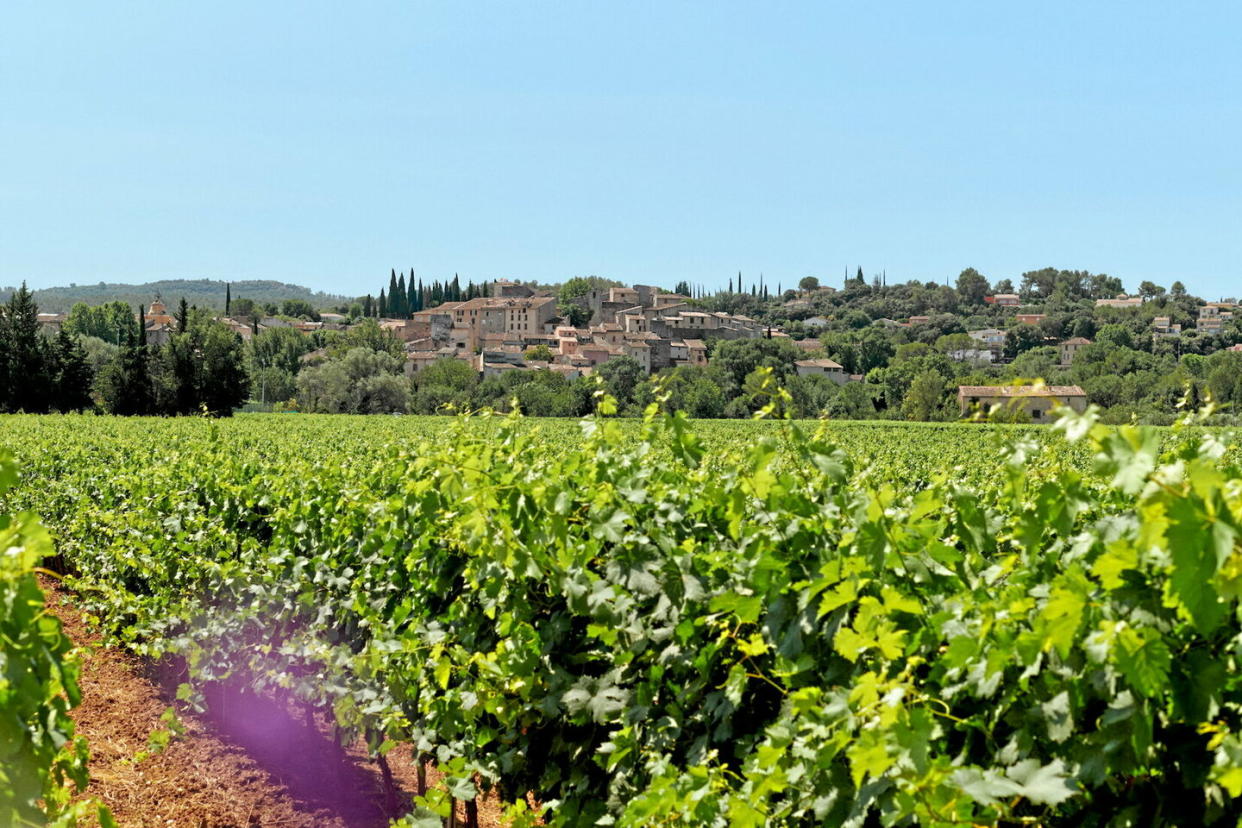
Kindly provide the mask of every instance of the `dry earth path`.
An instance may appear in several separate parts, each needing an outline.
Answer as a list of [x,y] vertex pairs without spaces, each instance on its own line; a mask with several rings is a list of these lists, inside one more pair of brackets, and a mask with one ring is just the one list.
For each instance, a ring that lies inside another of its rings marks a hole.
[[[163,676],[146,661],[115,648],[102,646],[99,636],[87,628],[68,593],[49,580],[43,583],[51,610],[61,619],[66,633],[80,649],[82,704],[72,712],[79,733],[90,741],[90,785],[82,796],[97,798],[109,807],[120,826],[207,828],[266,826],[285,828],[383,828],[393,814],[385,801],[381,772],[360,743],[341,749],[334,740],[329,723],[297,716],[273,701],[225,688],[209,694],[210,708],[203,716],[179,708],[177,717],[187,731],[162,751],[136,762],[135,755],[148,749],[150,734],[165,727],[160,717],[174,702],[176,680]],[[388,755],[401,803],[408,804],[417,787],[417,772],[409,748],[401,746]],[[479,806],[479,824],[488,828],[501,825],[497,803],[485,800]],[[439,776],[428,769],[428,781],[435,785]],[[459,823],[465,816],[459,803]]]

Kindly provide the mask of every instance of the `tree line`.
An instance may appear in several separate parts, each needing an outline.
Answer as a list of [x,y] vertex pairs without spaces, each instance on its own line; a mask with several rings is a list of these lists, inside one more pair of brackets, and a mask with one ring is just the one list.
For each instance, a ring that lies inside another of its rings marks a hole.
[[[791,414],[809,417],[951,420],[960,416],[955,397],[957,385],[993,385],[1042,379],[1049,384],[1082,386],[1090,402],[1106,408],[1105,421],[1170,422],[1180,404],[1216,400],[1228,416],[1242,401],[1242,354],[1230,348],[1242,341],[1239,319],[1228,320],[1218,332],[1196,329],[1201,300],[1176,281],[1168,289],[1147,281],[1138,287],[1146,302],[1134,308],[1097,307],[1094,301],[1121,293],[1121,280],[1105,274],[1047,268],[994,282],[969,267],[952,284],[912,281],[891,285],[883,272],[868,279],[859,269],[835,289],[825,289],[814,276],[765,300],[762,280],[729,279],[730,289],[688,299],[695,308],[747,315],[790,336],[731,341],[708,340],[710,365],[671,367],[650,378],[629,357],[617,357],[596,368],[597,378],[568,379],[563,373],[538,368],[553,357],[548,348],[531,347],[526,360],[535,368],[484,377],[462,359],[445,359],[409,377],[403,346],[356,302],[355,326],[306,334],[278,323],[261,328],[258,310],[245,300],[231,299],[232,317],[250,322],[256,332],[246,343],[205,311],[182,307],[171,342],[162,346],[147,344],[135,309],[122,303],[74,307],[57,337],[40,336],[35,305],[24,288],[0,308],[2,409],[44,411],[90,408],[120,413],[222,413],[247,401],[301,411],[442,413],[447,410],[518,407],[532,415],[575,416],[591,412],[601,381],[626,413],[637,413],[653,402],[701,417],[746,417],[768,403],[761,378],[768,374],[788,390]],[[405,296],[411,308],[485,292],[484,288],[455,279],[429,284],[392,272],[393,296]],[[571,324],[586,324],[586,310],[572,301],[587,291],[619,284],[599,277],[577,277],[555,287],[561,313]],[[1005,336],[998,362],[962,357],[983,349],[968,331],[995,328]],[[799,370],[798,362],[813,358],[834,359],[854,381],[841,383]],[[1073,336],[1091,339],[1068,364],[1063,364],[1056,343]],[[1151,324],[1158,315],[1184,327],[1180,336],[1160,335]],[[997,293],[1018,293],[1018,309],[986,301]],[[284,316],[304,316],[315,311],[288,299]],[[673,287],[684,295],[700,292],[684,282]],[[1032,323],[1019,322],[1017,312],[1039,315]]]
[[213,319],[208,311],[192,308],[182,299],[175,316],[175,327],[166,344],[149,344],[142,306],[122,312],[115,304],[80,318],[81,328],[65,323],[54,337],[43,334],[32,294],[23,284],[0,309],[0,411],[37,413],[97,410],[120,415],[179,415],[204,413],[216,416],[228,415],[247,400],[250,385],[242,340],[234,331]]

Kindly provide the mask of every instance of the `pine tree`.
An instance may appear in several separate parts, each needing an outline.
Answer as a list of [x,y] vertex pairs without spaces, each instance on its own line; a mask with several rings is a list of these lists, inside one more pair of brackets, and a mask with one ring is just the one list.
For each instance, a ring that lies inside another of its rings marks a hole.
[[21,410],[31,413],[47,412],[50,401],[48,382],[42,381],[47,371],[47,353],[39,330],[38,309],[24,281],[21,288],[12,295],[7,305],[0,309],[3,331],[0,335],[0,359],[4,364],[0,371],[0,379],[5,383],[0,389],[0,410],[16,411]]
[[92,407],[93,403],[90,394],[93,372],[88,362],[86,351],[77,337],[72,337],[62,329],[58,334],[53,350],[55,354],[56,370],[54,385],[53,407],[62,412],[81,410]]

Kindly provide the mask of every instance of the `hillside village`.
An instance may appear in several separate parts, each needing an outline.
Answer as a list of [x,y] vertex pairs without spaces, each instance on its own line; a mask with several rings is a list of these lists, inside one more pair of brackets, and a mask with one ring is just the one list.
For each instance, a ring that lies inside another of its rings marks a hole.
[[[1172,417],[1174,393],[1228,398],[1241,391],[1220,372],[1223,355],[1242,351],[1235,302],[1195,300],[1178,283],[1171,292],[1145,282],[1139,296],[1112,292],[1120,281],[1067,270],[1025,273],[1021,292],[1002,279],[995,290],[975,271],[966,270],[955,288],[932,283],[868,284],[860,273],[839,289],[804,278],[797,288],[770,294],[766,286],[730,281],[730,290],[711,294],[682,282],[677,293],[655,286],[590,280],[571,291],[501,279],[462,291],[457,281],[435,289],[431,307],[410,274],[409,301],[401,315],[381,313],[393,300],[365,298],[330,310],[316,310],[304,302],[277,307],[241,303],[209,318],[247,344],[252,399],[263,406],[297,399],[302,409],[324,397],[299,379],[338,361],[350,336],[387,355],[381,373],[408,378],[410,400],[391,383],[377,409],[427,411],[433,405],[509,404],[506,393],[522,398],[525,384],[541,386],[529,399],[561,396],[559,404],[536,403],[537,414],[581,413],[583,395],[571,389],[594,375],[627,374],[622,403],[635,404],[655,398],[651,378],[683,378],[701,398],[690,410],[700,416],[746,416],[758,405],[746,377],[765,364],[792,390],[798,415],[943,419],[1002,409],[1021,419],[1044,420],[1055,403],[1081,410],[1090,402],[1152,419]],[[178,335],[178,318],[158,297],[142,310],[143,337],[150,348],[166,347]],[[48,337],[67,329],[82,334],[81,307],[67,313],[38,313],[39,326]],[[1162,405],[1147,405],[1126,384],[1143,381],[1164,393]],[[254,355],[274,338],[283,342],[278,376],[271,359]],[[393,294],[406,298],[405,273]],[[457,366],[445,384],[445,360]],[[326,402],[327,410],[354,410]]]

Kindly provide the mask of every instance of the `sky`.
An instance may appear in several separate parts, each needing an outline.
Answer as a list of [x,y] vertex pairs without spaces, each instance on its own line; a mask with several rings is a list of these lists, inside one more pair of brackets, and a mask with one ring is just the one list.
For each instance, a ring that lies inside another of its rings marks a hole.
[[1235,2],[765,2],[372,2],[52,3],[15,0],[0,10],[0,285],[138,282],[164,278],[279,279],[338,294],[379,293],[392,267],[425,278],[558,280],[592,274],[632,283],[724,285],[736,273],[789,287],[808,274],[834,285],[858,267],[894,281],[944,281],[973,266],[994,281],[1046,266],[1109,273],[1126,283],[1180,281],[1207,298],[1242,294],[1242,5]]

